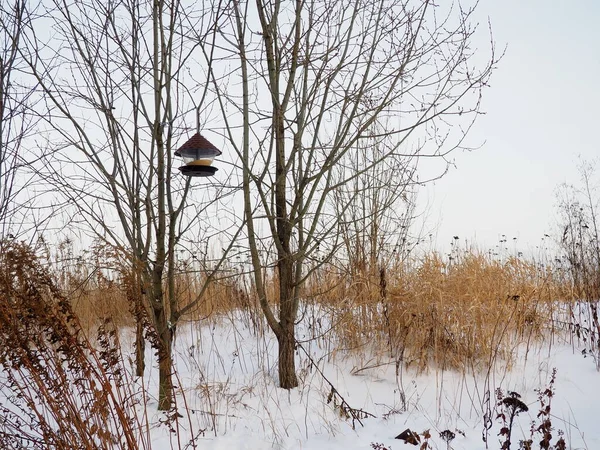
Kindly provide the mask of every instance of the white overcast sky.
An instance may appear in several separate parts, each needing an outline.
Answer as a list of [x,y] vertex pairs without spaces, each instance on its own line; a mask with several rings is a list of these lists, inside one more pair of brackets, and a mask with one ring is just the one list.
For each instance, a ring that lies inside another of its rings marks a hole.
[[[455,235],[486,249],[494,246],[503,233],[511,241],[515,236],[523,250],[534,248],[545,234],[556,230],[556,188],[562,183],[577,183],[579,179],[577,168],[578,154],[587,159],[599,158],[600,151],[600,0],[481,0],[478,15],[481,29],[487,28],[487,17],[491,22],[497,50],[507,47],[506,53],[492,77],[491,88],[484,93],[483,108],[486,114],[480,118],[474,130],[472,142],[484,143],[482,148],[472,152],[454,153],[453,158],[456,166],[444,178],[420,192],[421,206],[428,204],[428,227],[436,227],[438,247],[447,245]],[[484,51],[487,44],[483,39],[479,44]]]

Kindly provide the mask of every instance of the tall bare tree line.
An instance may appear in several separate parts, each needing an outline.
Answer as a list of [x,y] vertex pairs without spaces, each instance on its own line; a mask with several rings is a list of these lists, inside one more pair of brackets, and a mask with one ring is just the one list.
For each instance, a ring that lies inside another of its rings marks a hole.
[[[36,173],[48,187],[66,199],[73,218],[72,226],[78,226],[114,248],[128,259],[129,292],[138,321],[137,344],[138,375],[143,373],[143,332],[157,351],[159,367],[159,409],[170,409],[173,400],[172,347],[178,321],[195,304],[179,305],[175,281],[176,250],[190,227],[212,228],[202,212],[224,196],[210,187],[195,195],[195,202],[191,207],[185,202],[193,184],[177,174],[178,161],[174,161],[173,150],[196,131],[196,112],[203,93],[192,92],[195,88],[186,68],[197,43],[183,37],[191,30],[208,33],[215,20],[210,10],[185,8],[178,2],[94,1],[89,2],[69,1],[43,2],[27,10],[19,57],[28,67],[27,74],[36,82],[46,108],[39,116],[44,122],[38,131],[45,139],[35,166]],[[210,280],[223,260],[208,266]]]
[[[295,329],[302,285],[309,273],[306,263],[318,249],[327,262],[343,245],[340,230],[347,221],[360,222],[376,212],[371,208],[344,218],[344,213],[366,192],[351,183],[377,169],[406,174],[379,180],[393,191],[386,207],[403,207],[398,200],[413,181],[410,168],[422,158],[444,158],[454,149],[459,148],[479,109],[480,92],[485,88],[496,61],[492,47],[487,61],[480,67],[473,67],[470,43],[475,29],[471,23],[473,9],[463,10],[458,4],[438,16],[433,2],[387,1],[302,1],[286,2],[257,0],[253,2],[233,1],[222,34],[223,60],[235,60],[235,70],[223,71],[212,65],[212,89],[224,111],[239,105],[237,121],[223,114],[230,142],[243,166],[243,187],[248,239],[258,297],[268,323],[279,341],[279,383],[285,389],[298,386],[295,368]],[[265,272],[274,263],[279,285],[275,300],[268,297],[264,284]],[[262,248],[273,248],[271,260],[260,259]],[[362,151],[367,144],[378,150],[365,157]],[[457,117],[464,128],[448,131]],[[267,231],[261,236],[257,231],[258,223],[264,223]],[[234,82],[241,85],[234,96],[229,88]],[[372,129],[383,122],[386,127],[374,135]],[[372,188],[367,195],[383,191],[383,185]]]
[[[133,280],[133,293],[150,325],[152,341],[158,352],[160,379],[159,408],[168,410],[173,400],[171,349],[178,321],[192,306],[180,307],[175,286],[176,252],[188,233],[213,237],[223,244],[223,253],[211,266],[209,282],[235,244],[247,247],[252,265],[253,285],[265,318],[279,342],[278,374],[281,387],[289,389],[298,386],[295,363],[295,329],[303,284],[315,269],[336,259],[355,257],[356,243],[369,241],[368,265],[380,263],[382,250],[411,215],[413,189],[422,183],[416,175],[420,160],[434,158],[447,163],[450,152],[465,146],[465,138],[480,109],[480,99],[497,59],[492,48],[480,64],[473,63],[474,8],[438,6],[428,1],[355,0],[198,2],[190,5],[177,1],[92,0],[86,1],[53,0],[35,4],[22,2],[25,31],[19,35],[18,60],[43,103],[36,111],[39,152],[33,154],[37,177],[71,204],[75,224],[128,255]],[[178,174],[172,151],[200,126],[222,139],[232,157],[233,178],[220,176],[190,197],[192,183]],[[227,208],[226,230],[218,230],[211,205],[229,195],[243,206],[243,215]],[[279,284],[274,298],[269,298],[264,280],[275,274]],[[11,37],[18,35],[3,24]]]
[[[26,205],[33,206],[32,198],[27,192],[29,178],[24,169],[27,162],[23,156],[22,144],[33,132],[37,118],[29,112],[35,107],[35,84],[26,82],[22,76],[25,67],[23,61],[19,56],[19,47],[23,44],[25,0],[16,0],[0,5],[0,238],[10,235],[20,235],[26,231],[27,220],[22,215]],[[35,226],[33,222],[28,226]]]

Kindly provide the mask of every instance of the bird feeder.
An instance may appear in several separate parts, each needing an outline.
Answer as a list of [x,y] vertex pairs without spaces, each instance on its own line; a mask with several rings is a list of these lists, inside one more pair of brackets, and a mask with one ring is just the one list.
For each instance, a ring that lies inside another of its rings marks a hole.
[[183,175],[194,177],[206,177],[214,175],[218,169],[212,165],[213,159],[223,153],[219,150],[199,133],[196,133],[184,144],[175,152],[175,155],[183,158],[185,165],[179,168]]

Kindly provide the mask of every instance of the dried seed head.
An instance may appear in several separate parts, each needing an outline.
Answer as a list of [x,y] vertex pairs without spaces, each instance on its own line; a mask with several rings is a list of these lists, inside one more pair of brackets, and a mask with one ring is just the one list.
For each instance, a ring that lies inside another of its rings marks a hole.
[[440,436],[446,443],[450,443],[455,437],[455,433],[447,429],[441,432],[440,431]]

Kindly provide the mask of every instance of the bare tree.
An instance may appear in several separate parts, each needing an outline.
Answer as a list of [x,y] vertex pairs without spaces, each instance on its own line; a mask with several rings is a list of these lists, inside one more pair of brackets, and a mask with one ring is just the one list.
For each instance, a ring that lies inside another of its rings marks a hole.
[[[48,187],[69,200],[73,211],[72,224],[106,242],[129,259],[129,293],[139,324],[150,323],[149,338],[158,355],[159,367],[159,410],[170,409],[173,400],[172,347],[178,322],[201,299],[184,306],[179,304],[176,289],[176,250],[189,230],[204,230],[205,240],[221,231],[226,242],[232,242],[235,231],[217,230],[203,217],[223,194],[223,185],[195,192],[193,205],[185,202],[194,184],[177,172],[178,162],[173,160],[173,152],[197,130],[197,117],[204,105],[204,91],[190,88],[202,74],[202,62],[192,56],[199,43],[214,33],[218,9],[213,10],[199,3],[188,7],[176,0],[145,2],[130,0],[100,1],[56,0],[40,4],[36,13],[30,12],[29,27],[20,50],[46,99],[46,107],[41,116],[45,121],[46,146],[40,155],[39,173]],[[138,326],[138,373],[143,374],[143,350],[142,327]],[[222,259],[205,268],[211,281]],[[44,38],[47,29],[52,29],[52,34]]]
[[[354,0],[350,2],[332,1],[235,0],[229,4],[228,21],[221,26],[219,63],[211,67],[212,90],[219,102],[231,146],[235,148],[243,171],[244,204],[249,247],[254,271],[254,284],[265,316],[279,343],[279,382],[282,388],[294,388],[298,383],[295,368],[295,328],[302,284],[310,271],[305,263],[319,250],[326,262],[344,244],[340,236],[340,212],[362,195],[356,180],[370,171],[406,171],[419,160],[431,158],[445,159],[451,150],[462,147],[466,135],[479,111],[480,93],[486,86],[496,60],[492,45],[489,59],[476,68],[471,43],[476,27],[472,25],[473,8],[465,10],[459,4],[436,6],[431,2]],[[393,198],[400,196],[412,178],[399,175],[372,181],[395,183]],[[278,282],[275,298],[270,298],[265,287],[265,274],[274,267]],[[380,141],[379,151],[364,159],[360,154],[374,141]],[[376,123],[386,123],[379,135],[371,133]],[[339,196],[339,192],[354,183],[351,195]],[[358,158],[353,165],[347,161]]]
[[[351,277],[363,276],[379,278],[380,272],[391,265],[403,264],[419,239],[410,240],[410,228],[415,218],[416,196],[419,183],[417,175],[417,162],[411,157],[390,155],[384,163],[373,163],[380,160],[382,156],[389,152],[385,127],[374,127],[370,132],[371,138],[363,139],[357,147],[346,154],[338,166],[336,175],[339,180],[350,180],[339,184],[333,194],[332,210],[337,214],[331,219],[337,221],[339,225],[338,232],[343,241],[343,251],[340,259],[346,273]],[[353,173],[358,175],[352,177],[348,175]]]
[[28,114],[28,109],[34,106],[34,87],[28,84],[23,72],[23,63],[19,55],[18,49],[22,42],[22,35],[24,26],[23,19],[25,4],[25,0],[16,0],[0,4],[0,237],[5,237],[9,234],[20,234],[21,229],[14,228],[24,224],[23,218],[15,219],[19,211],[23,209],[29,198],[26,194],[26,189],[28,182],[26,175],[22,169],[25,161],[22,149],[24,140],[28,137],[34,124],[32,115]]
[[581,176],[581,183],[579,187],[563,185],[559,191],[559,209],[561,225],[561,239],[560,243],[566,257],[573,284],[575,295],[579,298],[590,300],[600,298],[600,242],[598,213],[600,198],[597,192],[598,187],[594,185],[595,167],[591,162],[581,162],[579,169]]
[[568,276],[573,288],[573,293],[576,299],[584,302],[588,306],[587,310],[579,311],[579,314],[584,314],[586,324],[577,323],[577,328],[582,328],[588,335],[585,340],[591,347],[592,354],[595,358],[598,371],[600,368],[600,221],[598,215],[600,208],[600,198],[598,181],[596,180],[597,170],[594,162],[586,161],[581,161],[579,168],[581,179],[579,186],[563,185],[559,191],[559,208],[561,232],[560,246],[564,254]]

